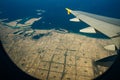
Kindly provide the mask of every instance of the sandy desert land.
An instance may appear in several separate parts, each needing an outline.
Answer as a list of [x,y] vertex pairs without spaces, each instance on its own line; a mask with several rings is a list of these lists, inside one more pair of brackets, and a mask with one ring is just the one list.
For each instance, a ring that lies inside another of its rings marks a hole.
[[[95,61],[108,56],[113,55],[114,55],[114,51],[109,51],[105,49],[104,50],[104,46],[108,45],[112,43],[111,40],[105,39],[99,39],[87,37],[79,34],[71,33],[68,32],[63,30],[64,31],[54,30],[55,29],[47,30],[40,30],[34,29],[34,30],[30,28],[26,29],[22,29],[20,28],[14,29],[6,25],[4,25],[1,21],[0,26],[0,40],[1,40],[5,50],[13,62],[23,71],[24,71],[30,75],[35,77],[39,79],[46,80],[91,80],[104,72],[109,68],[107,67],[101,66],[94,63]],[[13,25],[17,24],[16,23],[15,21],[14,23],[10,23]],[[31,22],[31,20],[30,19],[27,23]],[[34,19],[37,20],[39,19]]]

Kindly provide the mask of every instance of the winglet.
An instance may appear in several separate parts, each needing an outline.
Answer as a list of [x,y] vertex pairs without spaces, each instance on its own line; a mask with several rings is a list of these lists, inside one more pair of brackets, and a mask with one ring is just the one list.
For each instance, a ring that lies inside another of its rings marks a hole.
[[65,8],[67,10],[68,16],[71,12],[72,11],[68,8]]

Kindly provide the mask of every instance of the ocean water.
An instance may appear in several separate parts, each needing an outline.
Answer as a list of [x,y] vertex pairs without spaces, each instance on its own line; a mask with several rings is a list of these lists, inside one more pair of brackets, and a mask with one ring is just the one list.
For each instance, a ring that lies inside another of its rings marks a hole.
[[[42,17],[42,19],[34,24],[33,24],[32,28],[35,29],[65,29],[69,31],[70,32],[95,38],[102,38],[106,39],[109,38],[100,33],[94,34],[90,34],[80,33],[79,30],[83,28],[88,27],[88,25],[86,23],[82,22],[77,23],[68,21],[70,18],[74,18],[74,16],[72,15],[67,15],[67,13],[65,9],[66,7],[75,10],[80,10],[96,14],[110,17],[119,18],[120,18],[120,0],[0,0],[0,18],[8,18],[8,21],[10,21],[21,18],[24,19],[28,19],[34,17]],[[42,12],[40,11],[38,10],[42,10]]]

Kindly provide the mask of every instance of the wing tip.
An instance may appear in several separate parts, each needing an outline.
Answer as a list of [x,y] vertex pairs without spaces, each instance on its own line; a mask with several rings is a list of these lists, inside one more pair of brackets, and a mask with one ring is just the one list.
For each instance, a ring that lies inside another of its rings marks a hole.
[[67,8],[65,8],[67,10],[68,16],[71,12],[71,9]]

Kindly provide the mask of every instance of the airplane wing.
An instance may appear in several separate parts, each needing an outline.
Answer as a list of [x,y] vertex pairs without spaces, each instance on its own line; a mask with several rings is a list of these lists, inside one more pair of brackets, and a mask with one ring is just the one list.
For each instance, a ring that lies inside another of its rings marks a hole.
[[112,18],[107,17],[98,15],[85,12],[81,11],[76,11],[66,8],[66,9],[69,15],[70,13],[73,14],[76,18],[77,19],[78,19],[88,24],[90,27],[83,29],[80,30],[80,32],[89,33],[95,33],[96,31],[97,30],[109,37],[114,41],[115,47],[114,45],[110,45],[105,47],[106,48],[113,49],[111,50],[118,48],[116,49],[120,50],[120,19]]

